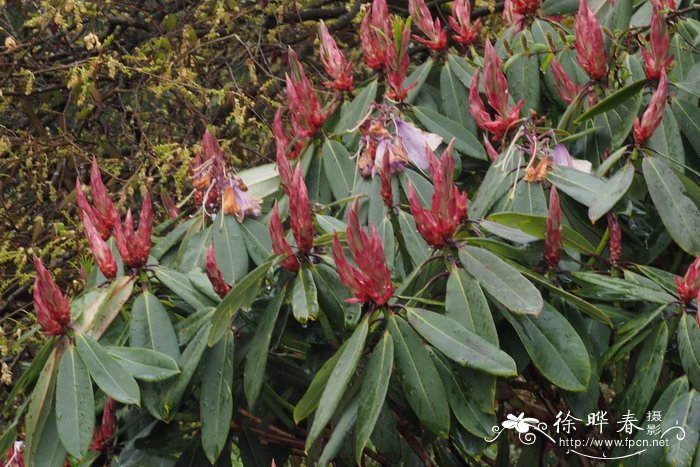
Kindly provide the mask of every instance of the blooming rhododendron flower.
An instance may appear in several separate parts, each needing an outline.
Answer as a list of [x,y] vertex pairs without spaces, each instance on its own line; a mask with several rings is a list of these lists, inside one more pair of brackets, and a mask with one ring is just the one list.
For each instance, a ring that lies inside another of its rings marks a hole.
[[341,282],[351,291],[354,297],[346,301],[349,303],[361,303],[372,302],[380,306],[386,304],[393,294],[393,286],[382,243],[375,228],[371,226],[369,234],[360,227],[358,215],[359,205],[357,199],[349,211],[346,238],[349,250],[356,267],[349,264],[339,240],[338,236],[334,233],[333,244],[333,255]]
[[427,149],[434,186],[430,209],[424,208],[421,204],[412,183],[409,183],[409,198],[411,211],[416,223],[417,230],[430,246],[434,248],[440,248],[451,242],[456,231],[467,218],[467,194],[459,192],[453,180],[454,160],[452,153],[454,139],[444,152],[440,161],[431,150]]
[[607,59],[605,51],[605,45],[601,28],[596,18],[587,5],[586,0],[580,0],[580,4],[575,23],[577,59],[579,63],[586,72],[592,79],[597,80],[603,77],[607,72]]
[[592,164],[590,161],[573,158],[563,144],[556,144],[552,152],[553,157],[552,160],[554,165],[557,166],[569,167],[582,172],[590,173],[592,169]]
[[38,321],[44,330],[44,334],[48,336],[57,336],[65,333],[65,329],[70,321],[70,306],[68,300],[61,292],[51,275],[44,265],[40,258],[34,256],[34,263],[36,270],[36,274],[33,293],[33,301],[35,310],[37,314]]

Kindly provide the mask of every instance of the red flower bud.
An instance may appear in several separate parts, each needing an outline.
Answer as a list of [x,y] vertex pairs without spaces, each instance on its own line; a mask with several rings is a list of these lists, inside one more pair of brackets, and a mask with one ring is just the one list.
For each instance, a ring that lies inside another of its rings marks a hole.
[[291,115],[294,134],[302,138],[307,138],[313,136],[325,120],[327,116],[333,109],[332,107],[322,113],[322,111],[313,89],[294,50],[290,48],[288,49],[290,68],[290,73],[285,74]]
[[353,89],[352,67],[352,63],[347,63],[343,54],[330,34],[324,22],[322,20],[319,27],[320,51],[320,57],[326,71],[335,81],[324,83],[324,86],[335,89],[339,91],[349,91]]
[[507,23],[513,25],[516,32],[521,30],[523,27],[527,18],[535,16],[541,4],[541,0],[506,0],[504,4],[503,18],[505,19]]
[[[277,164],[278,171],[280,175],[280,180],[283,191],[288,195],[290,195],[291,191],[293,176],[293,171],[284,151],[281,148],[280,143],[278,143],[277,148],[276,160]],[[279,110],[275,118],[277,121],[277,115],[281,115]]]
[[581,90],[582,86],[577,86],[569,76],[555,57],[552,60],[550,65],[552,69],[557,92],[567,104],[571,104]]
[[380,194],[386,207],[390,209],[393,207],[393,194],[391,182],[391,176],[392,174],[390,157],[382,157],[382,164],[380,172],[380,176],[381,186]]
[[371,227],[371,234],[367,234],[360,226],[357,212],[360,205],[355,201],[349,213],[349,220],[346,232],[347,243],[353,260],[357,267],[351,266],[348,262],[337,235],[334,235],[333,246],[333,255],[341,282],[353,293],[354,297],[346,301],[350,303],[356,303],[373,302],[378,305],[384,305],[393,295],[393,285],[391,281],[391,275],[386,263],[386,259],[381,241],[374,227]]
[[152,217],[152,207],[150,193],[146,192],[144,199],[140,216],[138,230],[134,230],[132,214],[129,208],[123,225],[117,224],[114,233],[115,243],[125,265],[131,268],[138,268],[142,266],[147,262],[151,247]]
[[486,152],[490,160],[492,161],[496,160],[499,156],[500,155],[498,152],[491,143],[487,137],[485,133],[483,136],[484,146],[486,150]]
[[175,204],[172,198],[167,191],[163,188],[161,188],[160,192],[162,204],[165,209],[167,214],[170,219],[177,219],[179,216],[179,209]]
[[93,199],[98,215],[101,216],[101,222],[102,222],[111,229],[115,225],[119,222],[119,215],[112,202],[106,187],[101,179],[99,168],[96,159],[93,157],[91,168],[91,181],[90,186]]
[[313,247],[313,237],[314,233],[312,215],[307,189],[300,164],[298,165],[293,177],[292,191],[290,197],[290,223],[293,234],[297,244],[298,252],[306,254],[310,253]]
[[447,46],[447,30],[441,28],[441,24],[439,19],[433,20],[429,10],[424,0],[409,0],[409,13],[414,21],[414,23],[418,28],[428,39],[423,39],[417,36],[413,36],[417,41],[426,45],[431,49],[437,51],[443,51]]
[[652,3],[653,7],[659,10],[675,10],[676,8],[676,4],[675,0],[652,0]]
[[215,253],[213,245],[210,245],[207,251],[206,260],[206,273],[215,292],[218,296],[222,298],[228,294],[232,288],[224,279],[222,274],[217,265]]
[[607,214],[609,237],[609,256],[611,264],[617,265],[622,255],[622,249],[621,230],[616,215],[612,213]]
[[478,29],[480,25],[480,18],[472,24],[471,19],[471,5],[470,0],[457,0],[453,2],[452,14],[448,19],[449,23],[456,33],[451,36],[457,42],[463,45],[469,45],[478,37]]
[[92,441],[89,448],[89,451],[106,451],[114,442],[114,440],[109,441],[115,434],[117,425],[116,410],[116,402],[114,399],[107,397],[104,407],[101,424],[98,430],[94,433]]
[[667,26],[665,16],[661,13],[660,9],[654,6],[651,21],[651,30],[649,38],[650,44],[650,53],[644,48],[640,49],[645,63],[645,75],[650,80],[659,80],[662,72],[666,70],[673,58],[668,56],[670,44],[670,35]]
[[546,226],[544,252],[544,257],[550,270],[556,269],[561,258],[562,240],[562,236],[561,211],[558,194],[555,186],[552,186],[550,191],[548,215],[546,222]]
[[385,0],[373,0],[372,6],[363,19],[360,30],[360,36],[364,59],[367,66],[375,70],[380,70],[385,67],[387,52],[390,43],[391,29],[387,4]]
[[640,145],[649,139],[661,122],[664,112],[668,91],[668,84],[665,70],[662,70],[657,87],[651,98],[649,105],[642,116],[641,123],[638,117],[634,120],[634,136],[635,144]]
[[401,19],[396,19],[396,24],[394,28],[393,41],[389,42],[386,57],[385,67],[386,71],[387,79],[390,89],[386,94],[388,98],[401,102],[407,95],[409,90],[415,86],[415,82],[405,89],[403,86],[410,63],[410,59],[408,53],[408,48],[410,41],[410,30]]
[[431,202],[431,210],[422,207],[412,184],[409,184],[409,200],[411,212],[416,222],[417,230],[430,246],[434,248],[441,248],[450,242],[461,223],[467,219],[467,193],[460,193],[453,181],[454,163],[452,152],[454,144],[454,139],[443,153],[442,159],[438,160],[435,154],[430,149],[426,148],[430,164],[430,171],[433,177],[434,190]]
[[294,254],[291,247],[285,238],[284,231],[279,215],[277,202],[274,204],[270,219],[269,228],[272,245],[272,250],[275,255],[283,255],[284,257],[281,263],[283,268],[291,272],[298,272],[300,264],[297,258]]
[[68,301],[62,293],[41,260],[35,256],[34,261],[36,272],[33,294],[33,299],[35,310],[37,314],[38,321],[44,330],[44,334],[48,336],[57,336],[65,333],[65,327],[70,323],[70,306]]
[[675,279],[680,300],[684,303],[689,303],[697,297],[700,292],[700,255],[689,266],[683,278],[677,277]]
[[95,261],[103,275],[108,279],[115,279],[117,272],[117,267],[115,259],[107,243],[102,239],[89,216],[81,210],[80,215],[84,225],[88,243],[93,254]]
[[25,467],[24,458],[24,443],[21,441],[15,441],[9,449],[5,456],[4,467]]
[[576,36],[576,47],[578,54],[577,59],[579,63],[591,78],[595,80],[602,78],[607,72],[607,59],[605,51],[605,45],[601,28],[596,18],[587,5],[586,0],[580,0],[580,4],[575,24]]

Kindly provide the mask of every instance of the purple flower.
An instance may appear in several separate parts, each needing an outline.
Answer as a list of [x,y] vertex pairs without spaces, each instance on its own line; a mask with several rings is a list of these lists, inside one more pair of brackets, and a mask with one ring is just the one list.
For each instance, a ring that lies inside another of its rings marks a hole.
[[406,122],[399,118],[395,118],[394,121],[397,135],[403,146],[408,160],[414,164],[422,170],[427,170],[429,166],[428,159],[426,153],[426,145],[431,151],[435,151],[442,141],[442,137],[436,134],[423,131],[414,126],[412,123]]
[[574,159],[563,144],[557,144],[553,150],[553,161],[555,166],[560,166],[572,168],[579,171],[590,173],[592,169],[592,165],[590,161],[578,159]]

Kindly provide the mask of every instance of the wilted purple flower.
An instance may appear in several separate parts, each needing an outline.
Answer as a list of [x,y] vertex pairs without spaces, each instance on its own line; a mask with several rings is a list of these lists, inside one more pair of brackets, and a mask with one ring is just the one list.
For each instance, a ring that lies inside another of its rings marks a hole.
[[592,165],[590,161],[573,158],[563,144],[557,144],[554,148],[552,152],[554,165],[572,168],[579,171],[590,173],[592,169]]
[[429,162],[426,153],[426,145],[431,151],[435,151],[442,141],[442,137],[436,134],[423,131],[414,126],[412,123],[407,122],[397,117],[394,121],[396,129],[396,134],[400,140],[405,150],[408,160],[413,163],[422,170],[427,170],[429,166]]

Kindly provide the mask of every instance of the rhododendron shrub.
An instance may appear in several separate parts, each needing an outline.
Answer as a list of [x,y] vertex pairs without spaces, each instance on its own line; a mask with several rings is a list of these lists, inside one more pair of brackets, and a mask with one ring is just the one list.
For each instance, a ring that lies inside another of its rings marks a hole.
[[[12,461],[32,465],[93,464],[140,465],[299,465],[508,465],[515,454],[525,466],[546,458],[554,465],[575,454],[556,443],[519,436],[537,430],[553,430],[563,413],[576,419],[579,438],[647,439],[648,413],[662,412],[661,431],[680,426],[686,435],[634,457],[631,448],[585,445],[575,455],[641,465],[697,463],[700,410],[700,154],[697,10],[686,2],[506,2],[504,33],[488,34],[470,2],[452,1],[454,11],[417,0],[394,12],[384,0],[375,0],[365,11],[357,32],[362,54],[343,49],[330,23],[318,25],[320,69],[317,77],[291,47],[281,105],[272,123],[276,162],[238,172],[210,129],[205,133],[192,169],[192,197],[178,205],[168,201],[168,220],[155,226],[149,189],[118,203],[102,183],[96,162],[91,168],[89,191],[77,182],[77,207],[94,263],[84,289],[71,298],[57,286],[42,258],[35,258],[34,312],[47,341],[10,395],[27,394],[13,426],[0,438]],[[616,429],[629,413],[636,414],[637,432]],[[591,425],[589,415],[605,411],[608,426]]]

